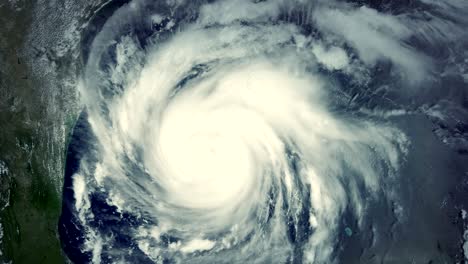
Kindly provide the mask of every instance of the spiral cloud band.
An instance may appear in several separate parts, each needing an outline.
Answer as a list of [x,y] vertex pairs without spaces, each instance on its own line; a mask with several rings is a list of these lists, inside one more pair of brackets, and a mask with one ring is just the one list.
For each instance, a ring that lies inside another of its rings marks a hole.
[[[334,263],[340,248],[338,242],[344,217],[355,219],[358,228],[366,215],[368,205],[393,194],[391,186],[405,157],[409,141],[399,129],[382,120],[381,116],[355,108],[345,86],[367,86],[372,80],[374,67],[383,61],[392,64],[392,77],[409,86],[422,82],[422,77],[429,69],[428,59],[413,50],[404,40],[418,34],[405,26],[404,17],[397,18],[371,9],[334,1],[258,1],[237,0],[200,2],[169,1],[165,2],[133,1],[117,9],[97,31],[88,48],[81,90],[91,142],[72,178],[74,224],[81,229],[81,244],[79,250],[93,263]],[[106,221],[118,222],[117,228],[106,225]]]

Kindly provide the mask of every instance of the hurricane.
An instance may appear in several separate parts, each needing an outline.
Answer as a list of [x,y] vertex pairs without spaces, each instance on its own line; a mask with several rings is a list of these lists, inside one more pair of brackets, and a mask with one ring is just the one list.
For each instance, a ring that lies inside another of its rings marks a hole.
[[380,94],[376,80],[385,78],[397,84],[399,94],[407,95],[424,88],[433,69],[430,56],[415,48],[418,38],[437,42],[439,35],[426,33],[449,25],[435,21],[421,29],[415,29],[420,20],[409,15],[393,15],[362,5],[340,1],[252,1],[248,0],[218,1],[153,1],[133,0],[111,8],[90,22],[88,32],[84,38],[82,59],[84,67],[79,87],[84,108],[74,132],[80,139],[72,147],[80,150],[69,160],[64,193],[68,197],[62,217],[61,238],[79,241],[63,247],[70,259],[77,262],[108,263],[339,263],[340,239],[363,227],[374,205],[398,200],[400,169],[405,163],[411,142],[405,132],[386,117],[406,113],[395,106],[375,110],[371,104],[359,100],[359,88]]

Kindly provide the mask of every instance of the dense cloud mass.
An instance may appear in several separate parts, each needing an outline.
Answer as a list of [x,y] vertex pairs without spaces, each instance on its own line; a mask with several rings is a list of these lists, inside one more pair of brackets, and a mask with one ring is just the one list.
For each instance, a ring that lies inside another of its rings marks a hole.
[[[459,25],[466,22],[462,10],[468,10],[468,3],[461,1],[421,1],[402,12],[396,8],[380,9],[368,4],[333,1],[232,0],[218,1],[151,1],[135,0],[114,9],[106,18],[93,19],[83,41],[83,59],[85,68],[79,88],[85,109],[75,130],[75,150],[80,153],[69,159],[64,197],[65,201],[61,232],[65,250],[72,261],[102,263],[336,263],[342,251],[341,240],[364,226],[374,205],[392,200],[394,219],[402,217],[399,203],[401,169],[407,159],[413,140],[397,125],[387,117],[403,115],[415,109],[403,107],[399,102],[417,100],[416,94],[427,93],[444,69],[430,47],[457,42],[467,35]],[[364,101],[363,94],[375,94],[376,100]],[[80,238],[72,245],[66,241],[75,236]]]

